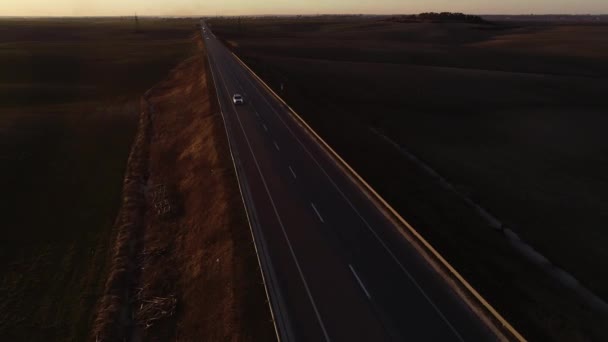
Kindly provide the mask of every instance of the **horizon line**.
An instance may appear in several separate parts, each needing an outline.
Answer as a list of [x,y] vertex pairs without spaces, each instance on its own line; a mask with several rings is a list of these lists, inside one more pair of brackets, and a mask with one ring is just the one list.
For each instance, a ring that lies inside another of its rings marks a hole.
[[[291,17],[298,16],[307,17],[330,16],[388,16],[417,15],[423,13],[443,13],[441,12],[428,11],[430,12],[408,13],[393,13],[389,14],[385,13],[323,13],[291,14],[237,14],[215,15],[189,14],[159,15],[149,14],[145,15],[129,14],[103,15],[0,15],[0,18],[116,18],[131,17],[135,16],[139,17],[162,18],[191,18],[214,17],[269,17],[276,16]],[[608,13],[488,13],[482,14],[476,13],[462,13],[467,15],[488,16],[608,16]],[[463,12],[450,12],[453,13],[461,13]]]

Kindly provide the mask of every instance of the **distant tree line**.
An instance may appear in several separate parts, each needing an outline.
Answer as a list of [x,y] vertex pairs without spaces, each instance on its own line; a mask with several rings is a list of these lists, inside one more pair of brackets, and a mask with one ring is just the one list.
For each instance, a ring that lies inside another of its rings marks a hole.
[[487,23],[482,17],[475,15],[469,15],[461,13],[449,12],[427,12],[414,15],[406,15],[402,16],[392,17],[388,19],[389,21],[402,22],[421,22],[425,21],[436,22],[448,22],[471,23]]

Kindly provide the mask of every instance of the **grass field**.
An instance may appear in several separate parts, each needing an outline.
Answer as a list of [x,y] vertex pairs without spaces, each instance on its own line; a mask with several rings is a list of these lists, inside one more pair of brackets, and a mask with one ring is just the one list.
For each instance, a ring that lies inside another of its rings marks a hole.
[[600,270],[608,268],[608,236],[603,229],[608,223],[608,140],[604,139],[608,108],[605,97],[608,74],[608,25],[516,23],[479,25],[446,23],[389,23],[376,18],[320,18],[277,18],[230,20],[211,20],[211,29],[278,91],[283,83],[282,96],[360,173],[459,269],[473,284],[532,340],[601,340],[607,337],[603,327],[608,318],[580,303],[576,295],[542,275],[542,271],[527,263],[461,199],[441,187],[436,181],[371,130],[380,131],[392,141],[418,157],[454,185],[457,190],[485,208],[556,265],[568,271],[604,300],[608,299],[608,277]]
[[190,37],[195,31],[195,20],[142,19],[136,32],[133,19],[2,19],[0,35],[0,186],[4,191],[1,209],[3,236],[0,242],[0,334],[3,340],[81,341],[86,339],[90,327],[94,306],[103,288],[112,233],[112,226],[120,200],[123,172],[136,126],[140,97],[146,90],[165,77],[171,68],[188,55],[192,47]]

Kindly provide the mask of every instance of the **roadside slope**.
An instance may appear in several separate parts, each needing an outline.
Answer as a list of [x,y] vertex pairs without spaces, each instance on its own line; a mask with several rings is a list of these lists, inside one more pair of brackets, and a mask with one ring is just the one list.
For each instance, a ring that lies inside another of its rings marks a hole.
[[237,341],[270,341],[274,339],[274,332],[249,230],[242,204],[214,91],[211,87],[202,39],[197,35],[194,39],[195,53],[171,72],[167,79],[150,90],[142,104],[142,120],[148,122],[148,156],[143,189],[142,233],[134,236],[136,253],[132,261],[137,266],[132,270],[127,296],[132,299],[123,301],[123,310],[132,312],[133,321],[116,322],[101,328],[105,324],[101,320],[99,332],[113,332],[117,325],[127,339]]

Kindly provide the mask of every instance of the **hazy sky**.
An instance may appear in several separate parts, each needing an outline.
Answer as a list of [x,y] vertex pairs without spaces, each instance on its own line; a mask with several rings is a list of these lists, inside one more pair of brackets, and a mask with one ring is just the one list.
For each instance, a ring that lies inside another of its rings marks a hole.
[[404,13],[417,13],[427,11],[448,11],[481,14],[503,13],[508,14],[545,14],[549,13],[596,14],[608,14],[608,0],[442,0],[256,0],[105,0],[0,0],[0,16],[13,16],[17,15],[36,16],[131,15],[136,12],[140,15],[217,15],[266,14],[307,14],[330,13],[374,13],[381,14]]

